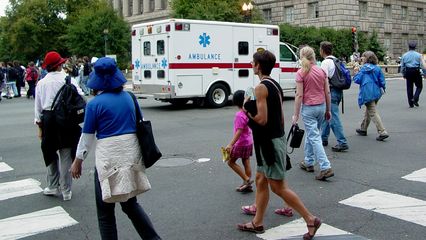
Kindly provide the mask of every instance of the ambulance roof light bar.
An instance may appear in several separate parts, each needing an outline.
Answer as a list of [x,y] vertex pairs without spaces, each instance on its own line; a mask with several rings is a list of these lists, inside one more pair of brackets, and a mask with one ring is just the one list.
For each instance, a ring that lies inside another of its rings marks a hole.
[[188,23],[175,23],[175,31],[189,31],[190,29],[190,24]]
[[278,31],[279,33],[278,29],[274,28],[268,28],[267,31],[267,35],[274,35],[274,36],[278,35]]

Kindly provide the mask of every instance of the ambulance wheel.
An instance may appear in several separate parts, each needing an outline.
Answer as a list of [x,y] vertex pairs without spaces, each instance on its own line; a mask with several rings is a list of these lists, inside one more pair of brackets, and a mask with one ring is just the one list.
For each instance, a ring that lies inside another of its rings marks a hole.
[[208,104],[210,107],[219,108],[225,106],[228,100],[229,94],[227,89],[223,84],[219,83],[217,83],[212,86],[209,90],[206,96],[206,100]]
[[174,100],[170,100],[170,103],[174,106],[181,106],[186,105],[189,100],[187,99],[172,99]]

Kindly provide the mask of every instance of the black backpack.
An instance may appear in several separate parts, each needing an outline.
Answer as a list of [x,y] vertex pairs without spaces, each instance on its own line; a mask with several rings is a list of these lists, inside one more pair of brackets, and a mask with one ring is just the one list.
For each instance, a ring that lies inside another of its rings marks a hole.
[[346,67],[339,59],[330,57],[326,59],[331,59],[334,63],[335,67],[335,71],[333,75],[334,76],[329,77],[329,80],[331,87],[338,89],[345,90],[350,88],[351,84],[351,79],[350,72]]
[[53,101],[51,108],[55,115],[55,119],[57,126],[66,128],[68,127],[77,125],[84,122],[84,119],[86,103],[85,99],[79,94],[75,86],[71,82],[71,77],[67,76],[64,81],[66,81],[64,85],[58,92]]

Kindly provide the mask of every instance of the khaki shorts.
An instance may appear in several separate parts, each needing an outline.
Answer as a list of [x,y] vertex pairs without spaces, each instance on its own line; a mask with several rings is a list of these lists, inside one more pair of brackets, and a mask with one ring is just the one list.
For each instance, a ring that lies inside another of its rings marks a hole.
[[286,168],[285,164],[286,156],[286,139],[284,135],[283,137],[277,138],[272,139],[273,149],[274,147],[274,154],[275,160],[273,165],[267,165],[261,151],[260,150],[260,154],[262,159],[262,166],[257,166],[257,172],[263,173],[268,179],[280,180],[284,180],[285,178],[285,174]]

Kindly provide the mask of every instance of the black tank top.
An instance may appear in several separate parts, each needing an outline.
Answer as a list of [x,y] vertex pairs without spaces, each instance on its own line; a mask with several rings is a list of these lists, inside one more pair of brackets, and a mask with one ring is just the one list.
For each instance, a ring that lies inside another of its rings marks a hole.
[[270,138],[276,138],[284,136],[284,128],[282,116],[282,106],[281,99],[283,99],[283,93],[282,89],[278,83],[274,79],[268,78],[261,81],[260,83],[265,85],[268,91],[268,96],[266,100],[267,102],[267,107],[268,111],[267,112],[268,116],[267,117],[267,123],[263,127],[266,132],[266,136]]

